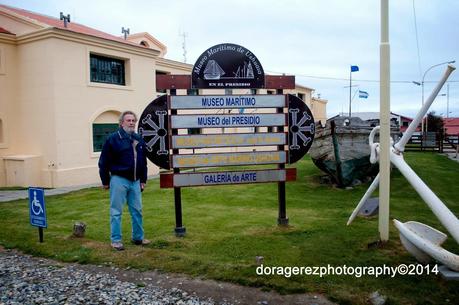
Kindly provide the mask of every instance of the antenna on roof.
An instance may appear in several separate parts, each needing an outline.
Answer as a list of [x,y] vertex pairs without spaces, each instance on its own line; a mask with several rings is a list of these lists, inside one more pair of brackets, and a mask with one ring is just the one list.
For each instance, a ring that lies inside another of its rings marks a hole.
[[184,64],[185,63],[187,62],[186,55],[187,54],[186,47],[186,37],[188,36],[186,32],[182,32],[184,33],[181,33],[178,35],[183,37],[182,47],[183,51]]
[[130,30],[129,28],[125,29],[126,28],[122,27],[122,30],[121,30],[124,35],[124,39],[127,40],[127,36],[130,34]]
[[64,15],[63,12],[60,12],[60,20],[63,20],[64,22],[64,27],[67,28],[67,23],[70,23],[71,22],[70,18],[70,14],[67,14],[67,16]]

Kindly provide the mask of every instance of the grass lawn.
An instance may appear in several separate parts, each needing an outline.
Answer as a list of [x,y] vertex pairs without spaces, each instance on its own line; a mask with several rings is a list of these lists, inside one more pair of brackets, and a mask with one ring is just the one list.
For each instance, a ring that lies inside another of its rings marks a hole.
[[[277,227],[277,184],[182,188],[183,222],[187,229],[186,238],[176,238],[173,233],[175,223],[173,189],[160,189],[158,180],[150,181],[144,193],[144,223],[146,237],[153,241],[152,245],[144,248],[130,245],[130,218],[126,208],[123,220],[123,234],[127,249],[122,252],[112,251],[109,244],[109,215],[108,192],[95,188],[46,198],[49,228],[44,233],[45,243],[39,244],[37,229],[29,225],[28,200],[0,203],[0,244],[9,248],[16,248],[28,253],[60,260],[99,264],[110,263],[123,267],[130,266],[141,270],[150,269],[181,273],[270,289],[285,293],[315,292],[325,294],[329,299],[341,304],[366,304],[369,294],[376,290],[389,297],[387,304],[456,304],[459,299],[459,283],[445,281],[438,275],[381,277],[325,276],[256,276],[255,256],[264,256],[264,266],[373,266],[409,264],[417,263],[401,246],[396,229],[391,222],[389,242],[382,248],[367,248],[368,244],[379,239],[377,217],[367,219],[357,218],[349,228],[345,222],[369,185],[363,185],[348,191],[318,184],[320,173],[307,156],[296,164],[298,171],[298,181],[287,183],[287,212],[291,224],[288,228]],[[455,215],[459,215],[459,164],[436,153],[407,153],[405,159],[452,211]],[[449,234],[409,184],[397,170],[393,170],[391,184],[391,217],[402,221],[417,220]],[[82,239],[71,238],[74,221],[83,221],[87,224],[86,237]],[[444,247],[453,253],[459,253],[459,246],[450,235]]]

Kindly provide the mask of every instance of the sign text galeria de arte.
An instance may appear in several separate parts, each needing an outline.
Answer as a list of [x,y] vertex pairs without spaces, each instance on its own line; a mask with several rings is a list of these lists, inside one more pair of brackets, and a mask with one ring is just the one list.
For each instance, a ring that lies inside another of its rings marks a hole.
[[[205,51],[198,59],[193,68],[191,77],[187,75],[157,75],[156,82],[157,89],[170,89],[170,95],[164,95],[157,98],[146,107],[141,116],[139,124],[139,132],[146,142],[148,159],[161,168],[173,171],[168,173],[160,173],[160,187],[173,187],[175,198],[176,226],[175,231],[177,235],[183,236],[186,230],[182,223],[181,210],[181,187],[274,182],[278,183],[279,213],[278,224],[288,224],[285,200],[285,182],[296,180],[296,169],[292,168],[285,169],[285,165],[294,163],[304,156],[312,144],[315,128],[314,121],[311,111],[303,101],[294,95],[283,94],[283,89],[295,89],[295,76],[265,76],[262,66],[254,54],[242,46],[227,43],[214,46]],[[277,90],[276,95],[176,95],[176,89],[201,89],[243,88],[252,89],[264,88]],[[248,166],[274,164],[276,168],[249,170],[245,169],[228,171],[214,170],[181,173],[181,169],[235,166]],[[206,134],[179,134],[179,130],[199,129],[212,128],[214,132]],[[229,152],[229,148],[252,147],[251,151]],[[260,132],[260,127],[268,127],[266,132]],[[255,132],[247,132],[248,128],[239,127],[251,127]],[[229,128],[235,132],[223,133]],[[263,147],[263,151],[257,151],[256,147]],[[213,148],[220,148],[220,152],[216,152]],[[262,113],[256,111],[263,109]]]

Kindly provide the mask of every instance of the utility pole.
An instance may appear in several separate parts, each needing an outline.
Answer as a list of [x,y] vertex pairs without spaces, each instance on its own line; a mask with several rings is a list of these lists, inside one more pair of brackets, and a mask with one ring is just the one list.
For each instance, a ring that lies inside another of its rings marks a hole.
[[447,97],[447,108],[446,117],[449,118],[449,83],[447,83],[447,95],[446,93]]

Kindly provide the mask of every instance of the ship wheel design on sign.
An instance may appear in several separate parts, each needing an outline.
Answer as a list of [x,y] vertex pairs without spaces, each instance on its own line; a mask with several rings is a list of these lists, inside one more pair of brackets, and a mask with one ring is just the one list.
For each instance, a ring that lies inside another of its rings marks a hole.
[[314,136],[315,128],[314,119],[310,110],[304,102],[299,98],[290,94],[288,96],[289,105],[288,109],[289,123],[289,130],[288,134],[289,142],[289,164],[293,163],[301,159],[308,151],[312,144]]
[[138,129],[139,133],[145,141],[147,149],[147,155],[148,159],[161,168],[170,169],[169,152],[169,140],[168,131],[169,119],[167,107],[167,96],[163,95],[151,102],[145,109],[140,118]]
[[145,118],[142,121],[143,124],[147,124],[154,129],[152,130],[145,130],[142,128],[139,129],[139,131],[143,136],[144,138],[150,136],[155,136],[151,140],[146,143],[147,150],[151,152],[153,151],[153,145],[160,139],[160,149],[156,151],[158,155],[167,154],[169,153],[165,148],[165,136],[167,135],[167,131],[164,127],[164,116],[167,115],[167,111],[155,111],[155,113],[159,118],[159,125],[158,127],[151,117],[151,114],[147,114]]

